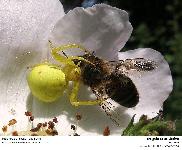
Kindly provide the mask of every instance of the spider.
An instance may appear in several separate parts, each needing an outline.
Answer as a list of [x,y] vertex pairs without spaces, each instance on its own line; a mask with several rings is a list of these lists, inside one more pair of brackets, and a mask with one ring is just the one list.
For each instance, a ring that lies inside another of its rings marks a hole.
[[[28,84],[33,95],[39,99],[46,102],[51,102],[55,100],[63,94],[66,89],[69,89],[69,81],[73,81],[73,87],[69,95],[70,102],[73,106],[102,104],[102,102],[110,98],[117,102],[121,105],[129,108],[137,105],[139,101],[139,94],[137,89],[133,81],[129,78],[128,73],[130,70],[134,70],[138,72],[149,71],[153,71],[156,67],[156,62],[142,58],[138,58],[122,60],[118,61],[107,61],[95,56],[94,52],[91,52],[82,46],[77,44],[70,44],[64,45],[57,47],[53,47],[50,41],[51,53],[54,59],[64,65],[61,66],[54,64],[45,63],[36,65],[29,73],[27,78]],[[80,85],[82,83],[90,88],[97,98],[94,100],[79,100],[77,96],[79,91]],[[67,56],[64,51],[74,48],[79,49],[85,53],[80,56]],[[61,51],[64,55],[59,54]]]
[[85,48],[79,45],[75,44],[71,44],[65,45],[58,47],[53,47],[51,42],[49,40],[49,42],[51,49],[51,53],[54,59],[61,63],[63,65],[62,66],[55,64],[51,64],[47,62],[46,62],[39,64],[33,66],[27,76],[27,81],[32,94],[37,98],[42,101],[45,102],[52,102],[56,100],[63,95],[64,91],[65,91],[70,88],[69,87],[69,81],[73,81],[73,87],[70,94],[69,95],[70,102],[73,106],[88,105],[93,105],[100,104],[103,100],[104,99],[88,100],[79,100],[77,97],[79,91],[81,80],[81,70],[79,66],[79,64],[75,64],[73,60],[77,60],[82,61],[89,64],[95,65],[82,57],[74,56],[67,57],[63,56],[58,53],[60,51],[64,52],[66,50],[74,48],[78,48],[86,53],[89,53]]

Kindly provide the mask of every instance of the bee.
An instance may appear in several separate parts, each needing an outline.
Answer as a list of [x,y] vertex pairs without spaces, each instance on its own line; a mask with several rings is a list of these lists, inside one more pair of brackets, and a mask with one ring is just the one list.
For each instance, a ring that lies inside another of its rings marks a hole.
[[[138,104],[140,96],[136,86],[132,80],[129,76],[131,71],[140,72],[148,72],[153,70],[158,67],[157,66],[156,62],[143,58],[137,58],[115,61],[108,61],[101,58],[95,55],[94,51],[92,52],[91,52],[87,50],[83,47],[76,44],[75,46],[79,47],[80,49],[84,50],[85,54],[77,57],[82,58],[84,59],[82,60],[76,58],[71,60],[75,63],[73,64],[77,65],[80,69],[80,81],[85,85],[91,88],[92,92],[96,95],[97,100],[104,100],[99,104],[101,107],[110,118],[113,121],[119,126],[118,119],[119,121],[119,115],[117,112],[113,111],[112,107],[114,108],[113,104],[112,103],[107,101],[108,99],[112,99],[113,100],[119,104],[125,107],[130,108],[134,107]],[[68,58],[64,51],[61,52]]]
[[[94,52],[91,53],[87,51],[87,53],[81,56],[78,56],[84,58],[84,60],[81,60],[73,59],[73,61],[81,70],[81,80],[83,84],[89,86],[94,94],[96,95],[97,99],[102,99],[106,100],[110,98],[121,105],[125,107],[129,108],[133,107],[137,105],[139,101],[139,94],[137,89],[135,85],[128,75],[129,70],[134,70],[140,72],[147,71],[151,71],[155,69],[157,64],[153,61],[142,58],[138,58],[122,60],[118,61],[110,61],[104,60],[98,57],[94,54]],[[89,61],[87,62],[83,61],[85,60]],[[87,63],[90,62],[92,63]]]
[[[37,69],[36,77],[36,81],[34,83],[33,77],[34,73],[28,77],[29,86],[33,94],[39,98],[46,102],[52,102],[52,99],[55,99],[61,95],[68,86],[69,81],[73,81],[73,87],[69,97],[71,104],[75,106],[86,105],[94,105],[99,104],[105,111],[109,116],[110,107],[107,107],[105,103],[107,99],[111,99],[123,106],[129,108],[133,107],[137,105],[139,101],[139,93],[136,86],[132,80],[129,76],[129,71],[145,72],[154,70],[157,66],[154,61],[143,58],[137,58],[115,61],[108,61],[96,56],[94,52],[89,51],[81,45],[75,44],[71,44],[63,45],[59,47],[53,47],[50,41],[51,53],[54,59],[64,65],[60,66],[55,64],[50,67],[50,63],[46,67],[38,64],[38,67],[42,69],[41,71]],[[96,96],[96,100],[79,100],[78,95],[81,83],[89,87]],[[65,51],[71,49],[79,49],[85,53],[79,56],[67,56]],[[61,76],[59,85],[56,83],[58,77],[60,73]],[[41,72],[45,72],[46,74],[40,77]],[[53,75],[50,75],[52,68],[54,71]],[[50,71],[44,71],[48,66]],[[51,77],[46,79],[45,76]],[[64,55],[60,55],[61,51]],[[42,83],[43,80],[46,80],[46,81]],[[57,72],[59,73],[57,77]],[[39,82],[40,79],[41,85]],[[55,77],[55,79],[52,78]]]

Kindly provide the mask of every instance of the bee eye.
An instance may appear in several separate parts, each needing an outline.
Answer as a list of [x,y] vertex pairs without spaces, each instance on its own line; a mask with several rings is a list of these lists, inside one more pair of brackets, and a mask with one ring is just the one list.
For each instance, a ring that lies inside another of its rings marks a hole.
[[83,64],[84,64],[82,60],[79,60],[75,59],[71,61],[75,62],[73,63],[79,67],[83,66]]
[[79,60],[76,59],[72,60],[74,63],[76,65],[81,61]]

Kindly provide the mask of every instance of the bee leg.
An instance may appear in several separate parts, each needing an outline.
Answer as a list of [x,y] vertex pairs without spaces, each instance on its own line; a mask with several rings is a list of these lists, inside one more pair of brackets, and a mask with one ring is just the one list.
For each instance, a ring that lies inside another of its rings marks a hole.
[[77,97],[80,86],[80,81],[75,81],[73,87],[72,91],[70,95],[70,102],[73,106],[88,105],[94,105],[102,103],[104,100],[96,100],[98,99],[94,100],[79,100]]

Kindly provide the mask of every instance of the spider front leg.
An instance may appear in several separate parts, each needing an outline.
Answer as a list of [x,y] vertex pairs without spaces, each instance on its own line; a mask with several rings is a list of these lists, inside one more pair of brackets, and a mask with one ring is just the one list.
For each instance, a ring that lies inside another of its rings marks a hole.
[[65,50],[74,49],[72,48],[77,48],[85,52],[85,53],[89,53],[91,52],[87,51],[87,49],[80,45],[76,44],[71,44],[63,45],[59,47],[54,47],[53,48],[52,43],[50,40],[49,43],[51,49],[51,53],[55,60],[56,60],[62,63],[67,64],[74,66],[75,65],[73,61],[74,59],[86,62],[91,64],[94,65],[94,64],[87,60],[82,57],[76,56],[71,56],[67,57],[61,56],[58,52],[62,51],[64,53]]
[[80,85],[80,81],[75,81],[73,84],[73,88],[69,98],[70,98],[70,102],[73,106],[88,105],[94,105],[102,103],[104,100],[96,100],[98,99],[94,100],[79,100],[77,97],[79,91]]

